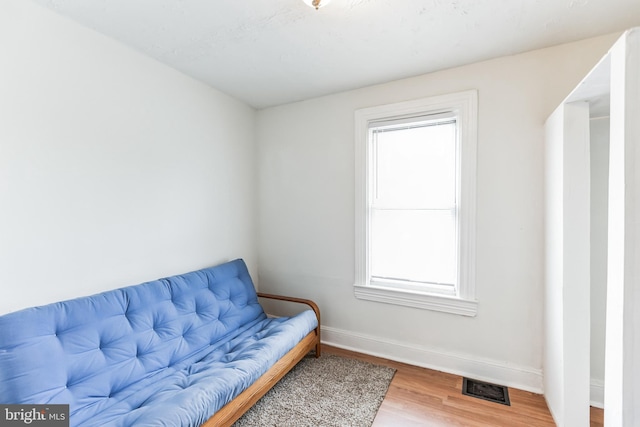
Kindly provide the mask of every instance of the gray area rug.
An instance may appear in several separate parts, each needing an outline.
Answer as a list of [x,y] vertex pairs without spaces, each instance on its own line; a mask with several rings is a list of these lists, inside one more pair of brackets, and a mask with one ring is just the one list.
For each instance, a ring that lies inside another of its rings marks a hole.
[[317,359],[313,356],[307,356],[272,388],[269,392],[235,423],[233,427],[254,427],[258,426],[297,427],[320,426],[325,427],[370,427],[383,400],[396,369],[332,355],[326,355]]

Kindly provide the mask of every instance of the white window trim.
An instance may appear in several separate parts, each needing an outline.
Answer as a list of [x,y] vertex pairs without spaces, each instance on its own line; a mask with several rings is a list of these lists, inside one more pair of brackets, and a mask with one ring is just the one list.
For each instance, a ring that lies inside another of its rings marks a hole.
[[[476,179],[478,95],[476,90],[462,92],[361,109],[355,112],[355,279],[354,289],[356,298],[361,299],[457,314],[467,316],[476,316],[478,303],[475,299],[476,221]],[[370,284],[370,271],[367,250],[369,246],[369,221],[367,217],[369,213],[369,153],[368,134],[371,123],[392,119],[406,118],[452,112],[458,117],[461,149],[460,154],[461,178],[460,176],[459,239],[458,287],[454,296],[377,286]]]

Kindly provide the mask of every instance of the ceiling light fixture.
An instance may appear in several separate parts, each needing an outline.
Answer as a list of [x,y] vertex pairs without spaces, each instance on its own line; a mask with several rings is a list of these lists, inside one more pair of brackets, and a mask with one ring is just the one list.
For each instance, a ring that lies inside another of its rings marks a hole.
[[307,5],[316,9],[317,10],[322,7],[327,5],[331,0],[303,0]]

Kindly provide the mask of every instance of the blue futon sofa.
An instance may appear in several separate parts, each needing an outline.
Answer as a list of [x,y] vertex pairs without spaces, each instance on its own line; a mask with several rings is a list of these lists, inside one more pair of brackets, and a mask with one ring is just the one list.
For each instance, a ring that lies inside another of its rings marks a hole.
[[[256,293],[245,263],[240,259],[218,266],[95,295],[24,310],[0,316],[0,404],[69,404],[71,426],[218,426],[231,425],[277,381],[314,347],[319,357],[319,311],[311,301]],[[313,309],[288,318],[268,318],[257,300],[259,296],[309,304]]]

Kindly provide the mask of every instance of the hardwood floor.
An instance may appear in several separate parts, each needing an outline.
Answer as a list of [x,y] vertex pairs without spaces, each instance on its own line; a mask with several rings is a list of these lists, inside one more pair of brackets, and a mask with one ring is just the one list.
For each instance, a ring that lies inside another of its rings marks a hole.
[[591,415],[590,413],[591,419],[591,426],[589,427],[604,427],[604,410],[592,407],[591,408]]
[[[502,405],[463,395],[461,392],[463,379],[459,376],[431,370],[323,345],[323,352],[357,359],[376,364],[390,366],[397,370],[388,391],[375,419],[373,427],[389,427],[418,426],[441,427],[457,426],[472,427],[536,427],[555,426],[543,396],[509,387],[511,406]],[[603,427],[602,410],[591,408],[591,427]]]

